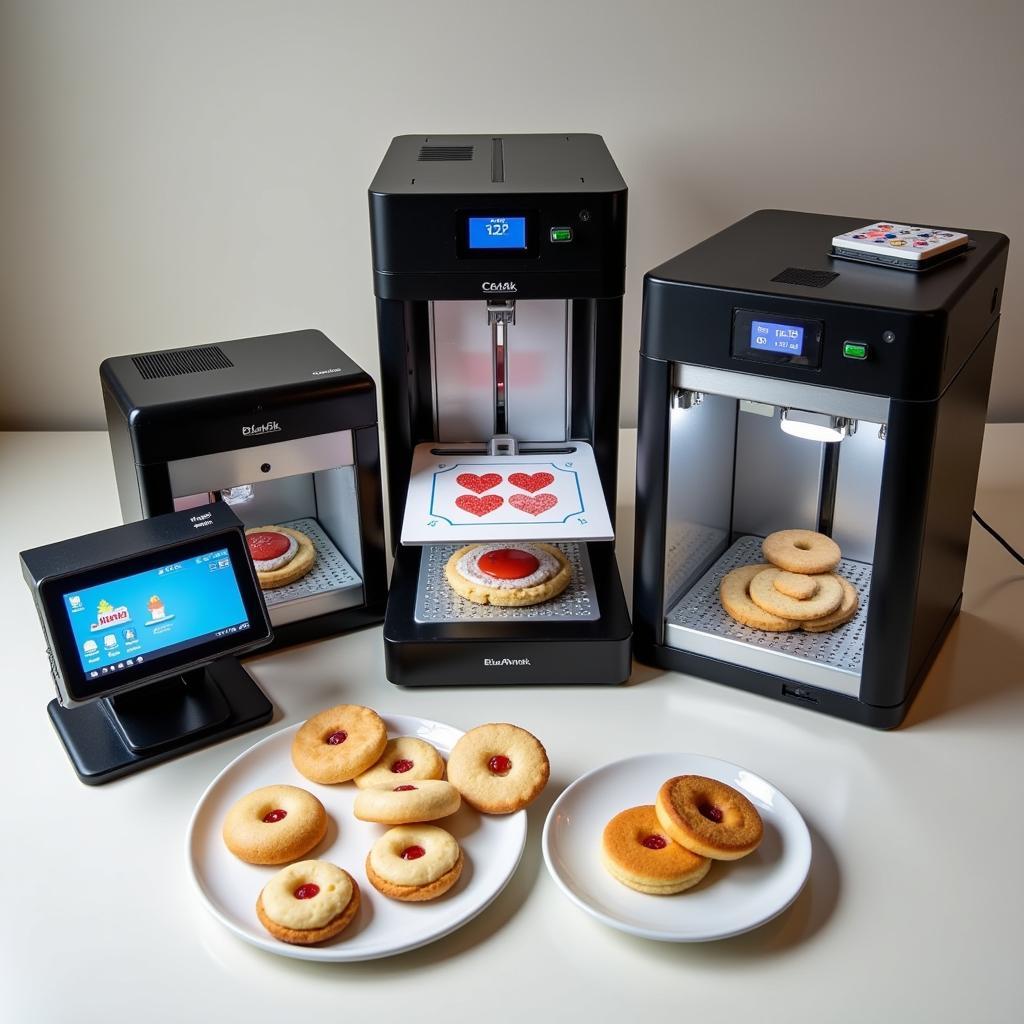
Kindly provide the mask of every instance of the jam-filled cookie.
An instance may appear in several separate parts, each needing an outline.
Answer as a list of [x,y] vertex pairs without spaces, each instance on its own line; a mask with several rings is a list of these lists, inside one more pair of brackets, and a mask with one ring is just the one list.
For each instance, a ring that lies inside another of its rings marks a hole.
[[457,812],[461,804],[461,797],[457,789],[448,781],[427,779],[401,783],[378,788],[363,789],[357,794],[352,812],[357,819],[392,825],[431,821],[446,817]]
[[720,781],[696,775],[684,775],[670,778],[660,788],[656,799],[655,810],[658,820],[670,838],[698,855],[719,860],[735,860],[747,855],[757,848],[763,838],[763,822],[757,809],[742,793]]
[[643,893],[665,895],[678,893],[697,885],[710,870],[711,860],[679,845],[669,838],[658,820],[653,805],[642,805],[622,811],[608,822],[602,834],[602,861],[607,871],[622,884]]
[[247,543],[261,589],[265,590],[278,588],[294,582],[308,574],[313,568],[316,558],[314,545],[306,534],[297,530],[280,526],[263,526],[245,529]]
[[451,834],[436,826],[426,825],[404,825],[391,829],[378,839],[369,852],[365,865],[367,876],[372,885],[384,895],[397,900],[415,902],[431,900],[443,895],[457,882],[463,869],[464,857],[458,843]]
[[309,860],[289,865],[277,873],[262,890],[256,904],[257,917],[269,933],[280,940],[291,944],[308,945],[325,941],[336,936],[348,926],[357,914],[360,906],[360,894],[357,882],[343,869],[326,861]]
[[304,855],[321,842],[327,832],[328,816],[321,802],[308,791],[289,785],[272,785],[255,790],[240,798],[229,810],[222,827],[222,837],[229,850],[242,860],[252,864],[271,865],[286,863]]
[[354,779],[356,786],[362,789],[397,785],[399,780],[406,782],[419,779],[438,780],[443,778],[445,770],[444,760],[431,744],[415,737],[400,737],[388,740],[380,757],[373,765]]
[[551,599],[562,593],[571,582],[572,570],[564,554],[555,546],[539,543],[466,545],[454,552],[445,566],[445,576],[452,589],[463,598],[478,604],[513,607],[531,606]]
[[291,756],[296,769],[307,778],[318,783],[333,784],[351,780],[373,766],[382,754],[387,743],[387,731],[383,721],[372,709],[356,705],[339,705],[319,713],[311,718],[297,731],[292,744]]
[[544,746],[532,734],[517,726],[502,723],[481,725],[466,732],[454,745],[448,760],[448,779],[473,808],[486,813],[511,813],[526,807],[540,794],[549,779],[550,767]]

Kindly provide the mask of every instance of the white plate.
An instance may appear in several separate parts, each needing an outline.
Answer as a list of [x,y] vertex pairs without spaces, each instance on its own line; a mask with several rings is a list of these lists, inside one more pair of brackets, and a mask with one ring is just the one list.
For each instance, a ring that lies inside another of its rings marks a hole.
[[[509,815],[481,815],[464,804],[457,814],[435,823],[457,837],[467,859],[460,880],[448,893],[433,902],[407,903],[391,900],[378,893],[366,879],[364,862],[371,845],[388,827],[356,820],[351,812],[357,788],[350,783],[333,786],[314,784],[300,775],[291,763],[290,750],[297,724],[264,738],[235,759],[216,777],[200,799],[191,820],[186,841],[186,861],[203,902],[215,918],[241,938],[267,951],[298,959],[334,962],[370,960],[399,953],[430,943],[454,931],[485,909],[510,881],[524,850],[527,827],[525,810]],[[255,904],[261,889],[279,868],[250,865],[239,860],[226,849],[221,836],[222,823],[229,808],[239,798],[254,789],[271,784],[293,784],[316,794],[332,819],[325,840],[306,856],[334,862],[349,872],[359,884],[363,902],[355,921],[338,937],[322,945],[307,947],[283,943],[266,932],[255,914]],[[451,726],[417,717],[391,715],[383,716],[390,737],[408,735],[423,738],[446,756],[463,732]]]
[[[693,942],[727,938],[755,928],[777,916],[796,899],[808,875],[812,846],[807,826],[793,804],[769,782],[738,766],[714,758],[688,753],[646,754],[605,765],[580,777],[559,796],[547,815],[542,838],[543,854],[550,874],[570,900],[606,924],[636,936],[663,941]],[[603,828],[617,812],[633,806],[653,803],[662,782],[678,774],[696,774],[718,779],[741,791],[755,804],[764,822],[765,836],[758,850],[739,861],[714,863],[705,879],[693,889],[671,896],[648,895],[629,889],[609,875],[602,865],[600,850]]]

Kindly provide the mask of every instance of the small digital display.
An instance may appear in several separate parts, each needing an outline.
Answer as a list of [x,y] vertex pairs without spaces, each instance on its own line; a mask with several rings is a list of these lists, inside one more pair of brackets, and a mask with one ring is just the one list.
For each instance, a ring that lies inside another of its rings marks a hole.
[[150,658],[176,653],[216,639],[244,633],[250,626],[229,550],[223,547],[87,588],[64,592],[62,596],[85,680],[92,685],[103,685],[110,676],[146,663]]
[[798,356],[803,355],[804,328],[801,326],[756,320],[751,320],[749,343],[751,350]]
[[527,218],[523,216],[469,216],[467,220],[468,230],[468,250],[525,250],[527,246]]

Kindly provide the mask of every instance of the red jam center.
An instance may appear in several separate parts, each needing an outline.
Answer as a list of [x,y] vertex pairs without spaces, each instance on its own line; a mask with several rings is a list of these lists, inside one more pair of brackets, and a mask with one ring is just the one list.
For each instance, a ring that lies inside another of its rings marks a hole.
[[411,791],[416,790],[416,786],[409,784],[405,784],[394,787],[394,792]]
[[723,813],[720,808],[710,805],[702,805],[699,809],[702,816],[711,821],[717,823],[721,823],[723,819]]
[[484,573],[497,579],[510,580],[519,579],[529,576],[537,570],[540,564],[538,559],[528,551],[512,548],[503,548],[487,551],[478,559],[478,567]]
[[401,856],[403,859],[410,860],[414,860],[424,856],[426,851],[421,847],[417,845],[411,845],[401,852]]
[[507,775],[512,766],[510,759],[504,755],[494,755],[488,762],[488,767],[493,774],[500,775]]
[[265,561],[280,557],[289,551],[289,539],[286,535],[274,532],[262,531],[246,535],[247,542],[251,556],[255,561]]
[[277,822],[285,818],[288,813],[282,809],[273,809],[266,814],[263,818],[262,821],[266,823],[272,823]]
[[342,729],[331,734],[327,737],[326,742],[331,745],[338,745],[345,742],[349,735]]
[[410,771],[414,766],[413,760],[405,759],[399,759],[392,763],[391,768],[392,773],[404,773]]
[[646,837],[640,841],[641,845],[652,850],[660,850],[665,848],[668,844],[666,839],[660,835],[653,834]]
[[320,887],[313,883],[305,883],[297,888],[293,894],[296,899],[309,899],[315,897],[320,891]]

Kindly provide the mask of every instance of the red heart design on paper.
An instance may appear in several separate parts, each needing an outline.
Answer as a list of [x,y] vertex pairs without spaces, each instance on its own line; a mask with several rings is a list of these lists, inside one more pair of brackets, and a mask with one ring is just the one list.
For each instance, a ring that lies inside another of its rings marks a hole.
[[536,495],[514,494],[509,498],[509,504],[513,507],[534,516],[538,515],[555,506],[558,502],[557,495],[550,493]]
[[519,472],[509,475],[509,482],[515,486],[531,493],[535,493],[550,485],[554,482],[553,474],[546,472],[539,472],[531,474]]
[[457,507],[476,516],[481,517],[492,512],[503,504],[503,498],[497,495],[486,495],[482,497],[478,497],[471,495],[460,495],[454,500]]
[[488,473],[481,475],[470,473],[462,473],[455,479],[458,485],[475,493],[480,494],[496,486],[502,482],[502,476],[496,473]]

